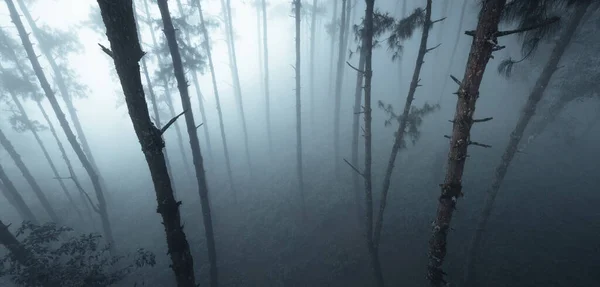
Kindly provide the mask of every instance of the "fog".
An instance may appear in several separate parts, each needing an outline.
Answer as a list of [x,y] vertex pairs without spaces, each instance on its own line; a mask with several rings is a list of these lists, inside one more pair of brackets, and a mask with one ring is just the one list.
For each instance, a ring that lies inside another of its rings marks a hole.
[[[182,53],[186,58],[184,31],[191,34],[190,50],[198,54],[200,69],[194,70],[190,60],[183,60],[192,108],[187,113],[193,115],[202,154],[213,223],[219,286],[378,286],[365,229],[366,213],[364,111],[360,112],[358,165],[352,162],[354,102],[360,49],[360,35],[352,29],[365,18],[365,1],[349,0],[350,32],[345,58],[339,59],[339,28],[333,38],[329,33],[335,1],[318,0],[314,40],[311,36],[312,1],[302,1],[300,36],[300,85],[303,189],[297,175],[296,67],[295,20],[292,1],[267,0],[270,143],[265,103],[265,78],[261,1],[231,1],[232,27],[244,117],[238,107],[222,1],[201,1],[207,24],[232,174],[229,179],[212,79],[201,29],[195,0],[181,0],[184,15],[173,0],[168,3]],[[114,239],[113,256],[126,256],[117,266],[129,264],[132,254],[142,249],[155,255],[155,265],[133,268],[109,286],[177,286],[153,182],[145,156],[133,126],[114,59],[99,46],[111,48],[98,2],[65,0],[7,0],[0,4],[0,71],[0,128],[39,186],[60,221],[55,224],[73,229],[55,237],[38,230],[39,243],[18,232],[25,219],[6,190],[10,180],[41,226],[54,221],[4,143],[0,147],[0,164],[7,176],[0,180],[0,222],[40,264],[65,271],[60,285],[21,282],[17,279],[38,277],[19,268],[19,252],[0,234],[0,286],[104,286],[98,282],[72,283],[68,276],[81,276],[54,265],[69,265],[70,254],[47,253],[41,246],[58,246],[84,234],[100,234],[99,246],[107,244],[93,182],[66,135],[32,67],[8,7],[15,5],[38,59],[79,144],[83,143],[51,63],[41,47],[46,45],[60,67],[91,153],[104,189],[106,208]],[[597,2],[592,1],[559,61],[528,124],[501,185],[475,257],[475,283],[471,286],[600,286],[600,200],[598,171],[600,102],[597,91],[600,39],[595,33],[600,21]],[[394,163],[377,252],[386,286],[427,286],[428,255],[441,189],[447,173],[459,87],[450,75],[463,82],[473,38],[464,32],[476,29],[482,3],[496,0],[434,0],[431,7],[431,22],[426,48],[440,47],[426,52],[412,107],[434,106],[433,111],[411,121]],[[561,18],[529,55],[523,33],[497,38],[499,47],[485,68],[473,119],[494,118],[473,124],[462,180],[462,196],[456,199],[443,266],[444,280],[455,286],[463,286],[469,246],[513,132],[544,68],[578,7],[563,5],[548,12]],[[399,122],[383,109],[390,104],[395,114],[402,114],[418,57],[423,23],[402,44],[398,60],[387,43],[393,30],[374,37],[371,92],[372,120],[372,186],[374,219],[380,209],[382,188]],[[200,286],[213,286],[202,205],[186,123],[182,115],[163,134],[175,196],[192,257],[195,280]],[[166,97],[172,97],[175,115],[184,111],[168,48],[157,0],[133,0],[150,83],[139,68],[151,119],[160,128],[172,118]],[[427,5],[426,0],[377,0],[374,8],[398,21]],[[337,61],[343,63],[340,93],[339,144],[335,144],[335,98]],[[44,107],[74,169],[71,174],[36,100]],[[60,36],[38,39],[23,13],[23,3],[41,31]],[[34,126],[60,176],[54,174],[30,127]],[[505,59],[520,60],[525,54],[527,59],[511,66],[510,76],[503,75],[498,68]],[[500,22],[499,31],[522,28],[518,20]],[[155,121],[149,83],[157,97],[160,122]],[[21,100],[29,122],[14,102],[13,94]],[[121,267],[88,267],[110,273]],[[340,21],[342,1],[338,0],[335,18]],[[76,175],[84,191],[77,189],[72,176]],[[163,76],[168,79],[169,95],[164,91]],[[198,73],[198,92],[191,74]],[[62,178],[71,202],[57,179]],[[311,62],[311,40],[316,48]],[[20,81],[3,75],[15,73]],[[143,8],[148,4],[151,20]],[[27,80],[17,69],[21,65]],[[353,182],[359,172],[359,186]],[[13,49],[18,63],[10,56]]]

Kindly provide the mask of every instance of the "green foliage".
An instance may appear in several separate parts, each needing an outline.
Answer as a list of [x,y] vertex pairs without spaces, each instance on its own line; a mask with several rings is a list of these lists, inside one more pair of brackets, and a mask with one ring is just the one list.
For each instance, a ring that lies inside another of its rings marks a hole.
[[31,252],[36,260],[36,263],[26,266],[20,265],[14,254],[9,254],[0,260],[0,276],[9,276],[12,282],[20,286],[28,287],[49,286],[74,287],[104,287],[119,282],[136,269],[146,266],[154,266],[155,258],[153,254],[142,249],[137,250],[130,263],[124,263],[125,256],[112,256],[108,254],[108,246],[100,246],[100,240],[101,236],[96,234],[86,234],[62,240],[72,230],[67,227],[60,227],[53,223],[49,223],[41,226],[26,222],[16,232],[17,237],[25,237],[20,241],[24,248]]
[[83,45],[78,41],[77,29],[71,29],[67,31],[62,31],[45,25],[38,27],[37,33],[37,41],[42,44],[54,55],[59,57],[63,55],[67,55],[74,52],[79,53],[83,51]]
[[417,8],[410,15],[394,24],[392,32],[389,38],[387,39],[388,47],[392,52],[392,61],[397,60],[401,56],[403,49],[403,45],[402,45],[404,41],[411,38],[416,30],[424,26],[426,19],[426,14],[424,8]]
[[[407,117],[407,123],[405,132],[411,140],[413,146],[420,137],[421,133],[419,128],[422,124],[424,117],[440,109],[440,104],[431,105],[426,102],[423,107],[419,108],[412,106],[409,113]],[[393,121],[397,121],[399,123],[403,120],[403,116],[395,113],[391,104],[386,104],[380,100],[378,103],[379,108],[383,109],[385,113],[390,117],[385,120],[384,124],[386,127],[392,125]],[[406,148],[406,143],[404,139],[401,145],[402,148]],[[395,133],[394,136],[398,136]]]
[[21,133],[28,131],[32,129],[36,131],[36,132],[40,131],[44,131],[48,129],[48,127],[47,127],[36,120],[31,121],[28,121],[26,116],[19,113],[14,113],[9,117],[9,121],[13,129],[18,132]]
[[[373,47],[375,48],[379,46],[379,42],[377,39],[385,33],[389,32],[394,26],[395,20],[389,13],[383,13],[377,10],[374,11],[373,26],[373,40]],[[360,25],[354,25],[353,29],[355,41],[359,43],[362,41],[362,34],[364,30],[364,18]],[[360,51],[360,44],[355,51]]]

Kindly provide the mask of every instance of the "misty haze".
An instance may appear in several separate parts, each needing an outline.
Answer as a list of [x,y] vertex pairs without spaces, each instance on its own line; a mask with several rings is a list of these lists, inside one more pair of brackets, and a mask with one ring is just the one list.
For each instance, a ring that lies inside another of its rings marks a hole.
[[600,286],[600,147],[600,36],[600,0],[25,0],[2,0],[0,4],[0,287],[207,286],[365,287],[404,286],[457,287]]

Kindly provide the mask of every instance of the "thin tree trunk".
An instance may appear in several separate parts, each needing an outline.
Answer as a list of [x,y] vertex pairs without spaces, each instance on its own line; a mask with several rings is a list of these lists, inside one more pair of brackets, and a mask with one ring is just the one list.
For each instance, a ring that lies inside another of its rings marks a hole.
[[382,186],[379,212],[375,223],[374,240],[374,244],[378,249],[382,229],[384,212],[386,206],[388,193],[390,185],[392,173],[397,155],[400,149],[403,145],[405,141],[405,134],[409,119],[409,115],[417,88],[419,84],[421,70],[424,62],[424,58],[427,53],[431,51],[427,46],[429,36],[429,32],[432,25],[431,15],[432,13],[432,0],[427,0],[427,4],[425,10],[425,21],[422,30],[421,40],[411,82],[403,111],[398,128],[395,134],[395,138],[388,162]]
[[23,0],[16,0],[21,10],[31,29],[34,36],[38,41],[40,50],[48,62],[52,70],[55,81],[66,105],[68,113],[81,142],[81,146],[89,162],[94,170],[99,180],[102,191],[107,189],[105,182],[98,168],[79,119],[76,108],[75,108],[61,71],[60,67],[56,63],[55,58],[47,45],[44,41],[40,30],[36,23],[33,19],[27,8],[27,6]]
[[[400,90],[402,88],[403,70],[403,58],[402,56],[398,58],[398,82]],[[406,17],[407,7],[407,1],[409,0],[402,0],[403,2],[401,14],[401,19],[403,19]]]
[[296,165],[302,208],[303,218],[306,218],[306,212],[304,190],[304,180],[302,162],[302,128],[301,105],[301,57],[300,53],[301,41],[300,37],[301,35],[300,31],[301,23],[301,0],[294,0],[295,12],[295,42],[296,52],[295,75],[296,111],[296,147],[297,161]]
[[[462,29],[464,22],[464,18],[467,5],[468,4],[470,0],[463,0],[463,5],[462,5],[460,17],[459,24],[456,35],[455,40],[450,57],[450,60],[447,69],[446,75],[449,75],[451,72],[457,50],[461,37],[460,37],[463,32]],[[438,102],[441,102],[442,96],[444,94],[448,80],[449,76],[445,76],[444,81]]]
[[[259,73],[259,79],[262,80],[264,79],[264,72],[263,63],[264,65],[263,56],[263,52],[261,26],[261,13],[262,9],[261,5],[260,0],[255,0],[255,3],[254,3],[256,11],[257,36],[257,40],[258,50],[257,48],[258,53]],[[264,83],[265,82],[261,81],[260,82],[261,93],[264,93]]]
[[[228,23],[226,26],[229,39],[231,47],[231,56],[232,62],[233,78],[237,104],[241,119],[244,139],[245,151],[247,162],[250,172],[252,172],[252,166],[250,158],[248,142],[248,136],[246,120],[243,103],[242,98],[243,100],[240,81],[239,76],[236,53],[234,36],[233,29],[233,25],[231,13],[231,5],[230,0],[224,1],[226,0],[221,0],[223,8],[226,12],[226,22]],[[265,40],[266,38],[266,31],[265,33]],[[268,89],[268,85],[266,88]]]
[[[359,166],[359,153],[358,155],[360,124],[361,106],[363,86],[363,82],[365,75],[364,73],[365,69],[366,55],[365,46],[361,44],[357,75],[354,98],[353,121],[353,125],[352,129],[353,133],[352,138],[352,163],[355,167]],[[357,213],[359,216],[359,223],[363,213],[360,199],[360,175],[354,171],[353,175],[353,179],[355,206]]]
[[11,158],[15,163],[18,168],[21,172],[41,203],[45,211],[49,214],[52,221],[57,223],[61,222],[47,198],[35,179],[19,155],[10,141],[6,137],[2,130],[0,130],[0,145],[7,151]]
[[499,22],[507,0],[485,0],[482,5],[476,30],[475,30],[468,60],[462,82],[458,91],[458,99],[454,118],[452,135],[450,141],[450,150],[448,156],[447,169],[444,182],[441,186],[441,193],[435,218],[432,227],[432,234],[429,242],[428,269],[427,277],[432,287],[442,287],[445,283],[444,273],[441,267],[446,256],[447,235],[457,200],[462,194],[462,178],[467,156],[467,146],[471,144],[470,137],[471,128],[474,122],[473,116],[477,99],[479,95],[479,90],[485,69],[494,49]]
[[209,63],[209,67],[211,74],[211,78],[213,87],[213,91],[215,98],[216,106],[219,118],[221,136],[226,163],[226,167],[228,175],[229,182],[234,196],[234,200],[237,201],[237,193],[234,184],[231,167],[227,141],[224,125],[222,112],[220,103],[220,99],[218,89],[212,56],[212,53],[210,45],[210,38],[205,23],[201,3],[199,0],[195,0],[198,10],[200,21],[202,28],[202,32],[204,36],[206,45],[205,47]]
[[333,86],[331,83],[333,82],[333,72],[334,54],[335,48],[334,50],[337,28],[337,21],[336,15],[337,17],[338,0],[333,0],[333,9],[331,26],[332,32],[331,34],[330,51],[329,76],[329,86],[328,95],[331,95]]
[[[184,145],[180,126],[178,122],[174,122],[177,139],[177,142],[184,166],[187,178],[191,178],[192,176],[188,159]],[[169,84],[167,79],[163,75],[162,80],[164,91],[165,97],[169,111],[171,117],[175,117],[176,115],[172,98]],[[152,23],[150,21],[148,24],[150,27],[150,33],[152,41],[154,47],[158,47],[158,42],[157,42]],[[151,17],[148,6],[148,0],[144,0],[144,7],[145,13],[147,18],[150,19]],[[163,63],[163,60],[160,53],[156,53],[156,55],[159,65]],[[157,117],[154,121],[160,121]],[[159,122],[158,126],[162,125]]]
[[317,0],[313,0],[312,4],[311,25],[310,30],[310,63],[309,74],[310,96],[310,119],[311,127],[315,128],[314,127],[314,121],[315,99],[315,92],[314,75],[315,61],[316,33],[317,17],[316,17],[318,1]]
[[267,17],[266,0],[261,0],[261,4],[263,25],[263,43],[262,45],[264,53],[263,57],[264,65],[263,63],[264,71],[264,87],[265,95],[266,111],[267,131],[268,135],[269,147],[270,151],[272,151],[272,133],[270,111],[270,94],[269,71],[269,64],[268,41],[268,24]]
[[21,217],[25,221],[30,221],[33,223],[38,223],[37,219],[31,210],[15,187],[11,180],[8,177],[4,170],[3,166],[0,163],[0,188],[10,204],[14,206]]
[[341,92],[343,80],[343,71],[345,60],[345,40],[346,20],[346,9],[348,9],[348,0],[342,0],[340,33],[339,34],[338,58],[336,74],[335,91],[334,118],[334,139],[335,169],[336,175],[339,179],[340,171],[340,150],[341,148],[339,143],[340,133],[340,121],[341,99]]
[[469,246],[465,270],[465,286],[474,286],[475,268],[474,264],[477,253],[480,247],[482,237],[491,213],[494,204],[502,183],[507,173],[508,168],[516,153],[521,139],[529,122],[534,116],[537,105],[543,96],[547,86],[558,67],[559,62],[570,43],[582,19],[591,3],[591,1],[583,1],[576,9],[573,15],[571,15],[567,25],[563,33],[557,41],[548,61],[544,67],[527,101],[519,119],[515,127],[510,136],[509,142],[505,150],[500,163],[496,169],[495,178],[490,188],[487,190],[485,202],[479,218],[476,230]]
[[381,287],[385,286],[379,256],[373,240],[373,208],[372,185],[372,141],[371,94],[372,72],[372,52],[373,48],[374,14],[374,4],[375,0],[365,0],[366,6],[364,21],[365,25],[362,37],[362,44],[365,50],[365,68],[364,72],[365,76],[365,95],[364,116],[365,126],[364,130],[365,144],[365,167],[363,175],[365,186],[366,228],[365,230],[368,250],[370,255],[374,278],[376,283],[375,286]]
[[210,283],[211,287],[218,287],[218,276],[216,252],[213,227],[210,207],[208,195],[208,190],[203,160],[197,135],[197,128],[195,124],[193,113],[189,112],[191,109],[191,104],[189,96],[182,62],[171,17],[169,11],[168,5],[166,0],[158,0],[158,4],[164,26],[164,30],[173,63],[174,72],[181,98],[182,106],[184,113],[195,169],[203,215],[203,219],[207,243],[208,255],[210,266]]
[[27,33],[12,0],[5,0],[11,14],[11,18],[17,29],[22,42],[37,78],[57,117],[59,122],[65,133],[67,138],[89,176],[93,184],[98,202],[98,207],[102,222],[104,234],[113,251],[115,247],[112,233],[112,229],[109,221],[107,208],[103,190],[97,173],[88,159],[85,154],[70,126],[45,75],[39,62]]
[[[178,287],[196,287],[193,262],[188,242],[182,226],[179,210],[180,202],[176,201],[169,176],[163,152],[165,145],[161,135],[168,126],[160,130],[151,122],[142,84],[139,66],[138,62],[143,56],[137,33],[132,2],[131,0],[109,1],[98,0],[103,20],[105,24],[114,62],[121,84],[132,123],[150,170],[158,205],[157,212],[161,214],[166,235],[169,256],[172,262],[171,267],[175,274]],[[188,107],[191,106],[188,97]],[[177,119],[175,117],[170,123]]]

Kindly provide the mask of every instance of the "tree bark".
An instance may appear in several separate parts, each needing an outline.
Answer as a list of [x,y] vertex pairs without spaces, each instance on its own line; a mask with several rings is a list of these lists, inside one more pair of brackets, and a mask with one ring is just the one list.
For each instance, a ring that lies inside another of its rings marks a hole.
[[387,166],[383,182],[381,195],[379,212],[375,223],[374,244],[378,249],[382,228],[384,212],[386,206],[388,193],[390,185],[392,173],[397,155],[405,140],[405,132],[408,124],[410,112],[416,91],[419,84],[421,71],[425,55],[430,51],[427,46],[430,29],[433,23],[431,19],[432,11],[432,0],[427,0],[427,4],[425,10],[425,21],[422,30],[422,34],[414,71],[403,111],[398,128],[395,134],[394,142]]
[[166,235],[169,256],[172,262],[171,267],[175,274],[177,286],[184,287],[196,286],[193,263],[188,242],[182,226],[179,210],[180,203],[175,200],[163,152],[165,145],[161,135],[165,128],[160,130],[151,122],[141,80],[139,61],[143,56],[137,33],[133,8],[131,0],[108,1],[104,0],[98,0],[103,20],[106,27],[106,34],[109,40],[115,67],[121,83],[130,117],[150,171],[155,190],[158,207],[157,212],[161,214]]
[[[359,141],[360,124],[359,124],[361,112],[361,108],[363,85],[366,57],[365,46],[361,44],[357,75],[354,98],[353,121],[353,125],[352,129],[353,133],[352,138],[352,163],[355,167],[359,166],[359,157],[358,153]],[[359,219],[361,218],[363,213],[360,198],[360,175],[354,171],[353,175],[353,179],[355,206]]]
[[264,62],[263,66],[264,68],[264,84],[265,94],[266,110],[267,132],[268,132],[269,148],[272,152],[272,136],[270,112],[270,95],[269,72],[269,65],[268,40],[267,17],[266,0],[261,0],[262,15],[263,23],[263,45],[262,45],[264,52],[263,58]]
[[304,190],[304,180],[302,162],[302,128],[301,105],[301,57],[300,53],[301,45],[301,38],[300,40],[301,33],[300,29],[301,25],[301,0],[294,0],[295,12],[295,45],[296,51],[295,74],[296,112],[296,146],[297,164],[296,162],[297,175],[301,199],[303,218],[306,218],[306,212]]
[[481,240],[492,210],[494,204],[502,183],[507,173],[508,168],[516,153],[521,139],[529,122],[534,116],[537,105],[542,98],[546,89],[554,73],[557,69],[560,61],[587,10],[592,1],[582,1],[571,16],[565,29],[557,41],[548,61],[544,67],[528,99],[516,125],[510,136],[509,142],[505,150],[500,163],[496,168],[495,177],[491,187],[487,190],[485,202],[478,221],[477,228],[469,246],[465,269],[465,286],[474,286],[475,268],[475,260],[481,244]]
[[334,115],[334,139],[335,169],[336,175],[339,179],[340,171],[340,146],[339,142],[340,134],[340,120],[341,98],[341,92],[343,80],[343,70],[346,56],[345,55],[345,41],[346,15],[346,9],[348,9],[348,0],[342,0],[340,33],[339,34],[338,59],[336,73]]
[[427,277],[432,287],[439,287],[445,284],[444,272],[441,268],[446,255],[447,235],[457,200],[462,194],[462,178],[467,156],[467,146],[471,144],[470,137],[471,128],[474,122],[473,117],[476,102],[479,95],[479,90],[486,66],[491,56],[497,40],[498,25],[507,0],[485,0],[482,5],[476,30],[475,30],[468,60],[462,82],[458,91],[458,99],[454,118],[452,135],[450,141],[450,150],[448,155],[447,168],[444,182],[441,186],[441,192],[436,213],[435,219],[432,225],[432,234],[429,242],[428,269]]
[[4,195],[6,197],[10,204],[14,206],[21,217],[25,221],[30,221],[33,223],[38,223],[37,219],[31,210],[15,187],[11,180],[9,179],[4,170],[2,165],[0,163],[0,188]]
[[182,106],[184,113],[195,169],[203,215],[203,219],[207,243],[208,255],[210,266],[210,283],[211,287],[218,287],[218,274],[216,252],[213,228],[208,193],[208,189],[202,155],[197,135],[197,129],[195,123],[193,114],[189,112],[191,108],[191,104],[188,92],[183,66],[171,17],[169,11],[168,5],[166,0],[158,0],[158,4],[164,26],[164,30],[173,63],[174,72],[181,98]]
[[[460,17],[459,24],[456,35],[454,44],[452,50],[449,63],[447,69],[446,75],[450,74],[457,50],[457,48],[461,38],[460,37],[463,32],[462,29],[464,22],[464,18],[467,5],[469,1],[470,0],[463,0],[463,5],[462,5]],[[444,95],[445,90],[448,80],[449,77],[444,77],[444,84],[443,84],[439,99],[438,101],[441,101],[442,97],[443,93]]]
[[237,193],[235,188],[232,174],[231,163],[229,154],[227,141],[222,112],[220,103],[220,99],[218,89],[212,56],[212,53],[210,45],[210,39],[208,31],[206,27],[201,4],[200,0],[194,0],[197,6],[203,35],[205,39],[205,47],[209,64],[213,89],[219,120],[221,136],[226,163],[226,167],[228,175],[230,186],[232,190],[235,202],[237,199]]
[[89,176],[93,184],[98,202],[98,207],[102,222],[104,234],[108,243],[110,244],[112,252],[115,247],[111,227],[108,216],[106,202],[100,180],[96,171],[86,156],[82,148],[79,144],[75,135],[70,127],[68,122],[46,77],[39,62],[27,33],[12,0],[5,0],[10,12],[11,18],[17,29],[22,42],[35,73],[45,94],[48,99],[67,138]]

